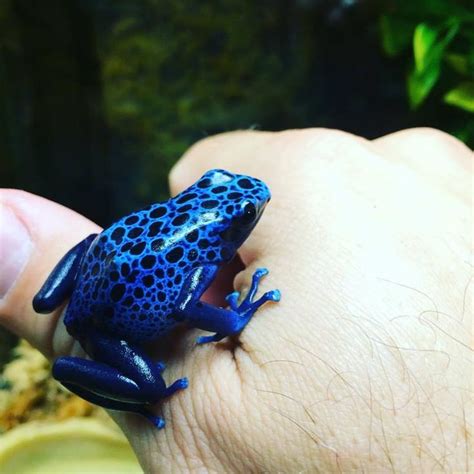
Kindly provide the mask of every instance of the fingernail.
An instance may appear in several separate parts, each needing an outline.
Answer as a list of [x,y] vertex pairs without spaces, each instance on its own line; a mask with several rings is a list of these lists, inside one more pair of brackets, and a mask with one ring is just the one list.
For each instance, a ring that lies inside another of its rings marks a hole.
[[24,225],[18,218],[13,210],[6,204],[0,202],[0,299],[4,298],[8,292],[14,285],[24,268],[28,260],[32,247],[32,243],[29,233]]

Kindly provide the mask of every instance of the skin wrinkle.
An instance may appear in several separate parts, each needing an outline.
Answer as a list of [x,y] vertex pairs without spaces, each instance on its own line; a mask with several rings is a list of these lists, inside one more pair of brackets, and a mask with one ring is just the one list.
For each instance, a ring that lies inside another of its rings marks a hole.
[[[426,323],[432,327],[436,327],[440,331],[447,336],[451,338],[465,348],[471,351],[473,350],[469,345],[455,338],[445,331],[432,321],[422,317],[423,315],[433,313],[438,320],[440,315],[444,315],[452,319],[457,322],[456,318],[451,316],[446,313],[440,312],[434,300],[425,293],[415,288],[397,282],[389,281],[391,280],[381,279],[383,280],[396,285],[409,289],[422,295],[426,297],[433,305],[435,309],[433,310],[426,310],[419,313],[418,316],[420,323]],[[461,320],[465,317],[463,313]]]
[[[250,352],[245,351],[241,347],[237,347],[232,362],[234,369],[233,376],[237,377],[235,384],[238,388],[234,403],[236,407],[241,407],[242,413],[235,412],[231,410],[224,410],[223,413],[228,415],[226,422],[226,426],[233,432],[233,435],[240,444],[243,451],[250,448],[253,452],[253,448],[246,443],[244,433],[251,428],[248,426],[244,426],[241,432],[235,430],[235,418],[243,416],[243,420],[252,420],[254,416],[251,412],[250,408],[246,405],[245,400],[252,398],[244,395],[244,391],[248,391],[245,370],[240,369],[243,366],[252,366],[254,363]],[[238,466],[242,461],[242,455],[236,454],[230,457],[233,458],[233,466],[236,471]],[[228,398],[229,390],[222,387],[219,399],[225,402]],[[224,457],[229,457],[225,450],[225,440],[221,440],[221,452]],[[246,472],[251,468],[250,463],[247,461]],[[251,459],[249,452],[245,459]],[[255,457],[255,451],[252,456]]]
[[[220,417],[216,419],[214,413],[208,414],[205,405],[200,408],[203,415],[203,422],[206,429],[202,431],[210,434],[207,446],[215,458],[220,462],[221,466],[225,466],[229,467],[229,462],[232,463],[231,456],[226,456],[225,449],[225,443],[222,434],[230,429],[232,425],[232,420],[230,423],[226,416],[228,408],[225,402],[227,398],[220,393],[219,386],[223,390],[225,394],[234,393],[235,388],[234,384],[230,387],[223,383],[221,377],[217,374],[217,379],[221,379],[219,384],[213,376],[213,371],[211,370],[207,386],[212,388],[213,393],[211,394],[208,387],[206,391],[208,400],[207,407],[215,407],[216,403],[222,403],[222,409],[218,410]],[[222,361],[223,358],[231,360],[229,365],[234,365],[232,360],[229,354],[220,354],[219,357]],[[220,431],[212,428],[217,426],[220,426]],[[210,356],[215,360],[217,356]],[[212,362],[209,364],[212,369]]]
[[466,416],[464,406],[462,407],[463,411],[463,421],[464,431],[465,451],[465,463],[466,469],[469,473],[470,468],[469,455],[469,440],[467,439],[471,436],[469,436],[469,432],[467,426]]
[[[389,322],[392,322],[397,319],[401,317],[399,316],[397,316],[397,317],[389,319]],[[383,343],[383,342],[373,338],[374,342]],[[420,314],[427,313],[425,312],[430,312],[430,310],[426,310],[428,311],[424,311],[420,312]],[[397,345],[396,347],[400,350],[405,349]],[[370,321],[369,319],[365,318],[360,318],[365,320]],[[437,314],[439,314],[439,311],[436,311]],[[380,325],[380,329],[384,329],[381,327]],[[405,348],[408,350],[411,348]],[[407,317],[411,317],[413,316],[409,316]],[[368,335],[366,336],[370,338]],[[433,334],[435,335],[434,331]],[[388,346],[390,346],[389,343]]]
[[[383,344],[382,341],[376,341],[367,334],[364,335],[372,342],[382,343],[390,352],[389,353],[395,360],[400,362],[400,366],[402,366],[402,379],[405,379],[406,370],[405,372],[404,367],[405,366],[403,356],[400,348],[393,340],[393,344]],[[393,391],[390,387],[393,411],[402,409],[408,404],[411,399],[413,395],[410,397],[411,389],[411,383],[409,389],[407,396],[407,401],[402,405],[395,408],[394,404],[395,406]],[[376,356],[379,361],[379,363],[383,370],[386,380],[390,383],[383,362],[383,359],[379,350],[373,352],[372,357]],[[380,327],[378,329],[386,332],[387,336],[392,339],[392,337],[384,328]]]
[[[323,448],[329,451],[335,455],[338,460],[338,452],[333,448],[323,443],[321,439],[312,431],[301,424],[291,417],[283,413],[277,408],[270,406],[269,407],[271,410],[279,415],[295,424],[298,428],[311,438],[318,448]],[[256,389],[258,391],[261,393],[274,394],[285,398],[286,399],[290,400],[304,410],[305,414],[312,424],[313,426],[317,426],[317,420],[313,417],[311,413],[308,409],[302,402],[297,399],[283,393],[277,391]]]
[[[223,469],[226,465],[223,457],[222,438],[212,427],[218,425],[224,425],[224,432],[226,423],[222,423],[211,415],[209,418],[206,414],[206,406],[215,409],[216,403],[221,403],[221,396],[215,391],[219,389],[219,384],[214,382],[211,371],[209,375],[209,379],[205,380],[204,390],[201,390],[201,396],[195,397],[192,401],[193,409],[189,411],[185,411],[185,416],[189,425],[198,430],[199,436],[195,433],[191,431],[192,444],[194,445],[200,454],[201,460],[209,456],[205,453],[211,453],[214,460],[219,462]],[[212,358],[208,363],[209,367],[214,368],[216,356],[210,352],[208,357]],[[205,416],[201,419],[194,419],[193,413],[203,413]],[[216,452],[215,446],[216,436],[222,439]],[[206,442],[206,433],[215,433],[211,436],[207,436],[210,440]],[[225,356],[221,353],[219,359]],[[199,382],[202,386],[203,381]],[[230,392],[228,387],[226,391]]]
[[[425,403],[429,403],[428,404],[433,411],[438,422],[438,427],[442,435],[444,445],[446,448],[446,441],[444,437],[444,433],[442,425],[441,420],[433,404],[432,399],[426,391],[422,388],[418,381],[410,371],[410,380],[413,380],[415,384],[420,388],[422,392],[425,397]],[[420,400],[418,403],[418,418],[421,418],[421,409],[422,405]],[[425,451],[431,453],[428,447],[425,447]],[[407,365],[407,370],[409,370],[408,367]]]
[[[432,412],[435,417],[438,428],[442,436],[443,444],[446,450],[446,441],[442,424],[438,413],[429,395],[425,390],[420,384],[414,375],[407,367],[409,373],[412,380],[413,380],[425,397],[425,402],[429,405]],[[429,448],[424,448],[427,449]]]
[[[456,338],[443,329],[438,325],[432,321],[431,321],[427,319],[423,318],[424,321],[433,326],[441,332],[446,336],[450,338],[464,348],[472,352],[474,351],[469,345]],[[426,311],[420,314],[420,319],[422,315],[431,313],[433,311]],[[441,313],[437,312],[436,314],[438,315]]]
[[242,420],[242,430],[236,432],[236,437],[239,438],[240,448],[240,454],[238,449],[234,454],[236,466],[240,462],[242,458],[245,459],[244,466],[240,471],[245,472],[252,471],[252,465],[263,466],[266,464],[268,467],[268,460],[265,455],[262,458],[262,452],[265,453],[265,442],[262,446],[262,440],[255,436],[255,430],[258,431],[267,426],[267,421],[264,414],[254,402],[255,393],[250,386],[244,383],[241,388],[241,403],[243,410],[244,417]]
[[[394,323],[400,320],[407,318],[415,318],[423,325],[427,328],[431,330],[432,334],[436,334],[433,328],[429,328],[428,325],[424,324],[424,320],[422,319],[422,315],[434,313],[440,316],[444,316],[454,322],[459,326],[459,330],[465,330],[462,326],[462,321],[458,321],[455,317],[450,315],[447,313],[440,311],[427,310],[419,312],[417,315],[409,314],[401,314],[387,320],[391,323]],[[430,352],[443,352],[441,351],[433,350]],[[406,350],[412,350],[409,348],[400,348]],[[450,355],[446,354],[448,357]]]
[[197,429],[198,433],[192,433],[193,443],[200,454],[201,457],[212,457],[215,461],[219,462],[222,468],[226,465],[222,463],[220,457],[213,447],[214,440],[212,436],[208,436],[207,433],[212,433],[209,421],[204,415],[202,418],[202,422],[199,418],[198,420],[192,419],[192,413],[205,413],[205,406],[213,406],[213,401],[219,399],[210,392],[215,392],[215,387],[209,379],[201,393],[202,396],[194,399],[192,404],[193,410],[187,413],[185,411],[185,416],[189,424]]
[[369,393],[369,429],[368,444],[369,442],[368,453],[369,451],[368,458],[369,462],[373,462],[373,458],[372,445],[374,434],[373,436],[374,413],[373,400],[374,398],[372,388],[372,382],[369,373],[368,368],[366,371],[366,378],[368,383]]
[[[214,385],[207,378],[204,384],[202,380],[198,382],[203,388],[198,396],[191,399],[192,410],[184,404],[182,411],[185,422],[181,421],[178,425],[178,431],[181,432],[184,426],[189,426],[188,434],[178,439],[175,436],[175,441],[183,456],[188,462],[188,470],[193,472],[194,468],[189,463],[194,460],[201,463],[203,468],[209,469],[213,462],[219,462],[219,459],[210,447],[210,441],[207,441],[206,430],[207,426],[201,427],[202,423],[192,414],[203,412],[203,405],[207,399],[211,400],[210,393]],[[212,357],[212,354],[205,354],[205,357]],[[199,379],[193,377],[194,380]],[[193,375],[191,371],[190,375]]]
[[[344,378],[343,374],[321,357],[315,354],[315,353],[292,341],[287,339],[287,343],[288,342],[293,345],[302,350],[325,365],[330,371],[334,373],[334,376],[341,380],[346,388],[350,389],[348,391],[352,397],[352,393],[357,393],[354,387]],[[328,389],[326,389],[326,393],[327,399],[331,399],[328,394]]]
[[[265,386],[271,386],[271,381],[267,381],[268,377],[264,374],[256,374],[251,378],[256,379],[246,389],[250,392],[246,399],[251,401],[253,408],[248,408],[246,412],[253,413],[251,418],[254,422],[254,426],[258,425],[254,420],[258,416],[261,420],[261,426],[267,426],[268,416],[261,408],[259,404],[261,400],[261,397],[255,397],[254,393],[256,389],[255,381],[259,380],[258,384]],[[286,449],[292,441],[288,439],[285,439],[285,435],[282,437],[277,435],[277,437]],[[276,435],[275,428],[275,420],[273,416],[269,416],[273,424],[273,434]],[[281,465],[279,466],[274,466],[270,472],[282,467]],[[274,463],[272,459],[267,461],[267,466],[269,462]],[[255,360],[251,362],[255,365]],[[276,426],[281,426],[278,422]],[[263,449],[263,453],[268,450]]]
[[[179,421],[185,421],[185,414],[183,410],[182,420],[177,419],[174,415],[170,421],[174,424],[172,425],[179,427],[171,430],[171,433],[166,432],[167,445],[173,448],[166,465],[171,467],[176,465],[175,472],[184,472],[189,469],[189,459],[186,457],[187,453],[186,444],[188,439],[192,439],[192,427],[189,425],[179,425]],[[166,472],[163,465],[162,472]],[[185,435],[182,431],[188,432]]]
[[[171,430],[171,436],[167,433],[168,446],[173,446],[176,452],[171,454],[166,465],[160,472],[167,472],[169,466],[177,465],[174,472],[190,472],[197,468],[200,469],[206,463],[203,459],[199,457],[199,453],[198,442],[199,436],[196,432],[194,424],[188,424],[187,412],[183,409],[182,416],[183,420],[178,420],[174,417],[170,420],[173,424],[172,426],[179,427]],[[197,467],[195,464],[196,460],[198,463]]]
[[[378,402],[383,411],[388,411],[395,415],[396,411],[400,410],[408,404],[408,401],[404,402],[400,407],[396,407],[394,392],[392,386],[390,382],[390,377],[389,377],[382,357],[380,351],[377,351],[376,354],[377,354],[378,362],[382,370],[383,374],[385,378],[386,386],[388,387],[390,402],[391,406],[387,406],[380,401]],[[398,351],[397,352],[399,355]]]
[[[289,415],[284,413],[280,410],[273,408],[274,411],[297,426],[308,436],[311,438],[314,443],[316,443],[319,448],[329,449],[333,454],[337,453],[333,448],[322,442],[319,436],[318,436],[312,431],[305,427],[298,421],[293,417]],[[297,403],[297,405],[303,408],[305,416],[306,416],[314,426],[315,420],[312,416],[308,416],[310,413],[307,407],[303,403],[303,402],[293,398],[294,397],[289,397]],[[308,456],[308,460],[314,459],[314,453]],[[286,394],[281,394],[286,398],[289,396]],[[271,379],[271,374],[266,377]],[[328,466],[323,469],[327,470]],[[327,466],[331,465],[328,462]],[[271,384],[271,382],[268,383]]]
[[462,306],[461,321],[459,322],[463,322],[466,310],[466,303],[468,292],[469,287],[473,281],[474,279],[474,275],[471,275],[464,289],[463,295]]
[[[280,416],[289,421],[297,427],[299,431],[300,431],[309,438],[320,451],[321,445],[320,439],[307,429],[300,423],[296,420],[289,416],[277,410],[274,410],[274,413],[276,413]],[[315,469],[317,473],[322,471],[319,468],[313,464],[311,467]]]
[[383,437],[383,448],[382,448],[385,455],[390,464],[391,469],[395,474],[396,470],[392,458],[388,444],[383,421],[382,419],[380,424],[381,428]]
[[232,443],[234,448],[231,455],[234,459],[234,472],[264,472],[268,466],[268,460],[262,457],[261,440],[254,436],[253,427],[264,425],[261,412],[254,410],[250,407],[251,403],[247,403],[244,412],[247,418],[241,418],[242,426],[240,432],[235,434],[238,438],[238,444]]

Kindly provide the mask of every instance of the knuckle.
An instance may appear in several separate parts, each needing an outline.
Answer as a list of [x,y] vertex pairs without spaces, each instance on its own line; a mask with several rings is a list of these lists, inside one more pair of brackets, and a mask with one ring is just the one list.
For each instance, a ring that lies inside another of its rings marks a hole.
[[183,157],[184,158],[192,156],[206,156],[226,146],[231,146],[238,142],[251,138],[262,133],[254,130],[237,130],[217,134],[203,138],[194,143],[186,152]]
[[198,174],[212,167],[225,167],[235,159],[236,150],[241,152],[241,154],[245,152],[244,144],[250,145],[258,141],[258,139],[264,132],[249,130],[237,130],[223,133],[203,138],[199,140],[189,147],[183,155],[171,169],[169,175],[169,181],[172,188],[177,187],[182,187],[196,179]]
[[360,146],[364,141],[364,139],[343,131],[334,129],[316,128],[307,128],[309,129],[289,130],[275,133],[273,139],[273,145],[280,150],[284,150],[288,153],[297,154],[303,158],[308,158],[313,161],[315,158],[322,159],[332,159],[345,154],[350,150]]
[[31,193],[27,191],[21,189],[9,188],[2,188],[4,189],[0,189],[0,201],[4,202],[11,199],[12,200],[24,200],[29,199],[36,196]]
[[405,139],[411,141],[415,141],[419,144],[433,149],[458,147],[465,148],[467,147],[457,138],[441,130],[429,127],[419,127],[405,130],[399,132],[398,137],[400,139]]

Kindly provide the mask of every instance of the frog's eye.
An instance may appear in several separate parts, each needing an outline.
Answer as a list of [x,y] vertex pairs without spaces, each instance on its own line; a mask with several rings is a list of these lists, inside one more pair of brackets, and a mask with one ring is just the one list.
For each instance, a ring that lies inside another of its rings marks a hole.
[[247,224],[249,224],[255,220],[256,214],[256,209],[254,204],[252,203],[247,203],[244,208],[242,218],[241,216],[242,223]]

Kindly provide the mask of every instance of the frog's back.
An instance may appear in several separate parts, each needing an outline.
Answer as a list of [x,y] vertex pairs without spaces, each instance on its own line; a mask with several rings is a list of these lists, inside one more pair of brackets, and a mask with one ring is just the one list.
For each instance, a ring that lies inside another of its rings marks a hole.
[[72,330],[80,324],[91,322],[115,334],[134,340],[141,341],[154,338],[165,332],[176,323],[173,313],[174,305],[180,292],[184,277],[192,267],[192,257],[184,246],[172,239],[176,232],[183,229],[175,219],[177,213],[171,200],[166,203],[152,206],[123,218],[101,233],[91,245],[82,264],[79,277],[66,318],[66,325]]
[[[105,230],[94,240],[83,261],[75,290],[66,314],[65,322],[69,331],[75,335],[92,323],[109,332],[132,341],[140,342],[153,339],[165,333],[177,323],[176,305],[186,278],[196,266],[210,264],[219,265],[234,256],[237,244],[228,236],[223,240],[221,236],[242,197],[242,192],[248,190],[249,180],[221,171],[209,177],[205,176],[177,197],[126,216]],[[257,192],[268,192],[262,183],[255,181]]]

